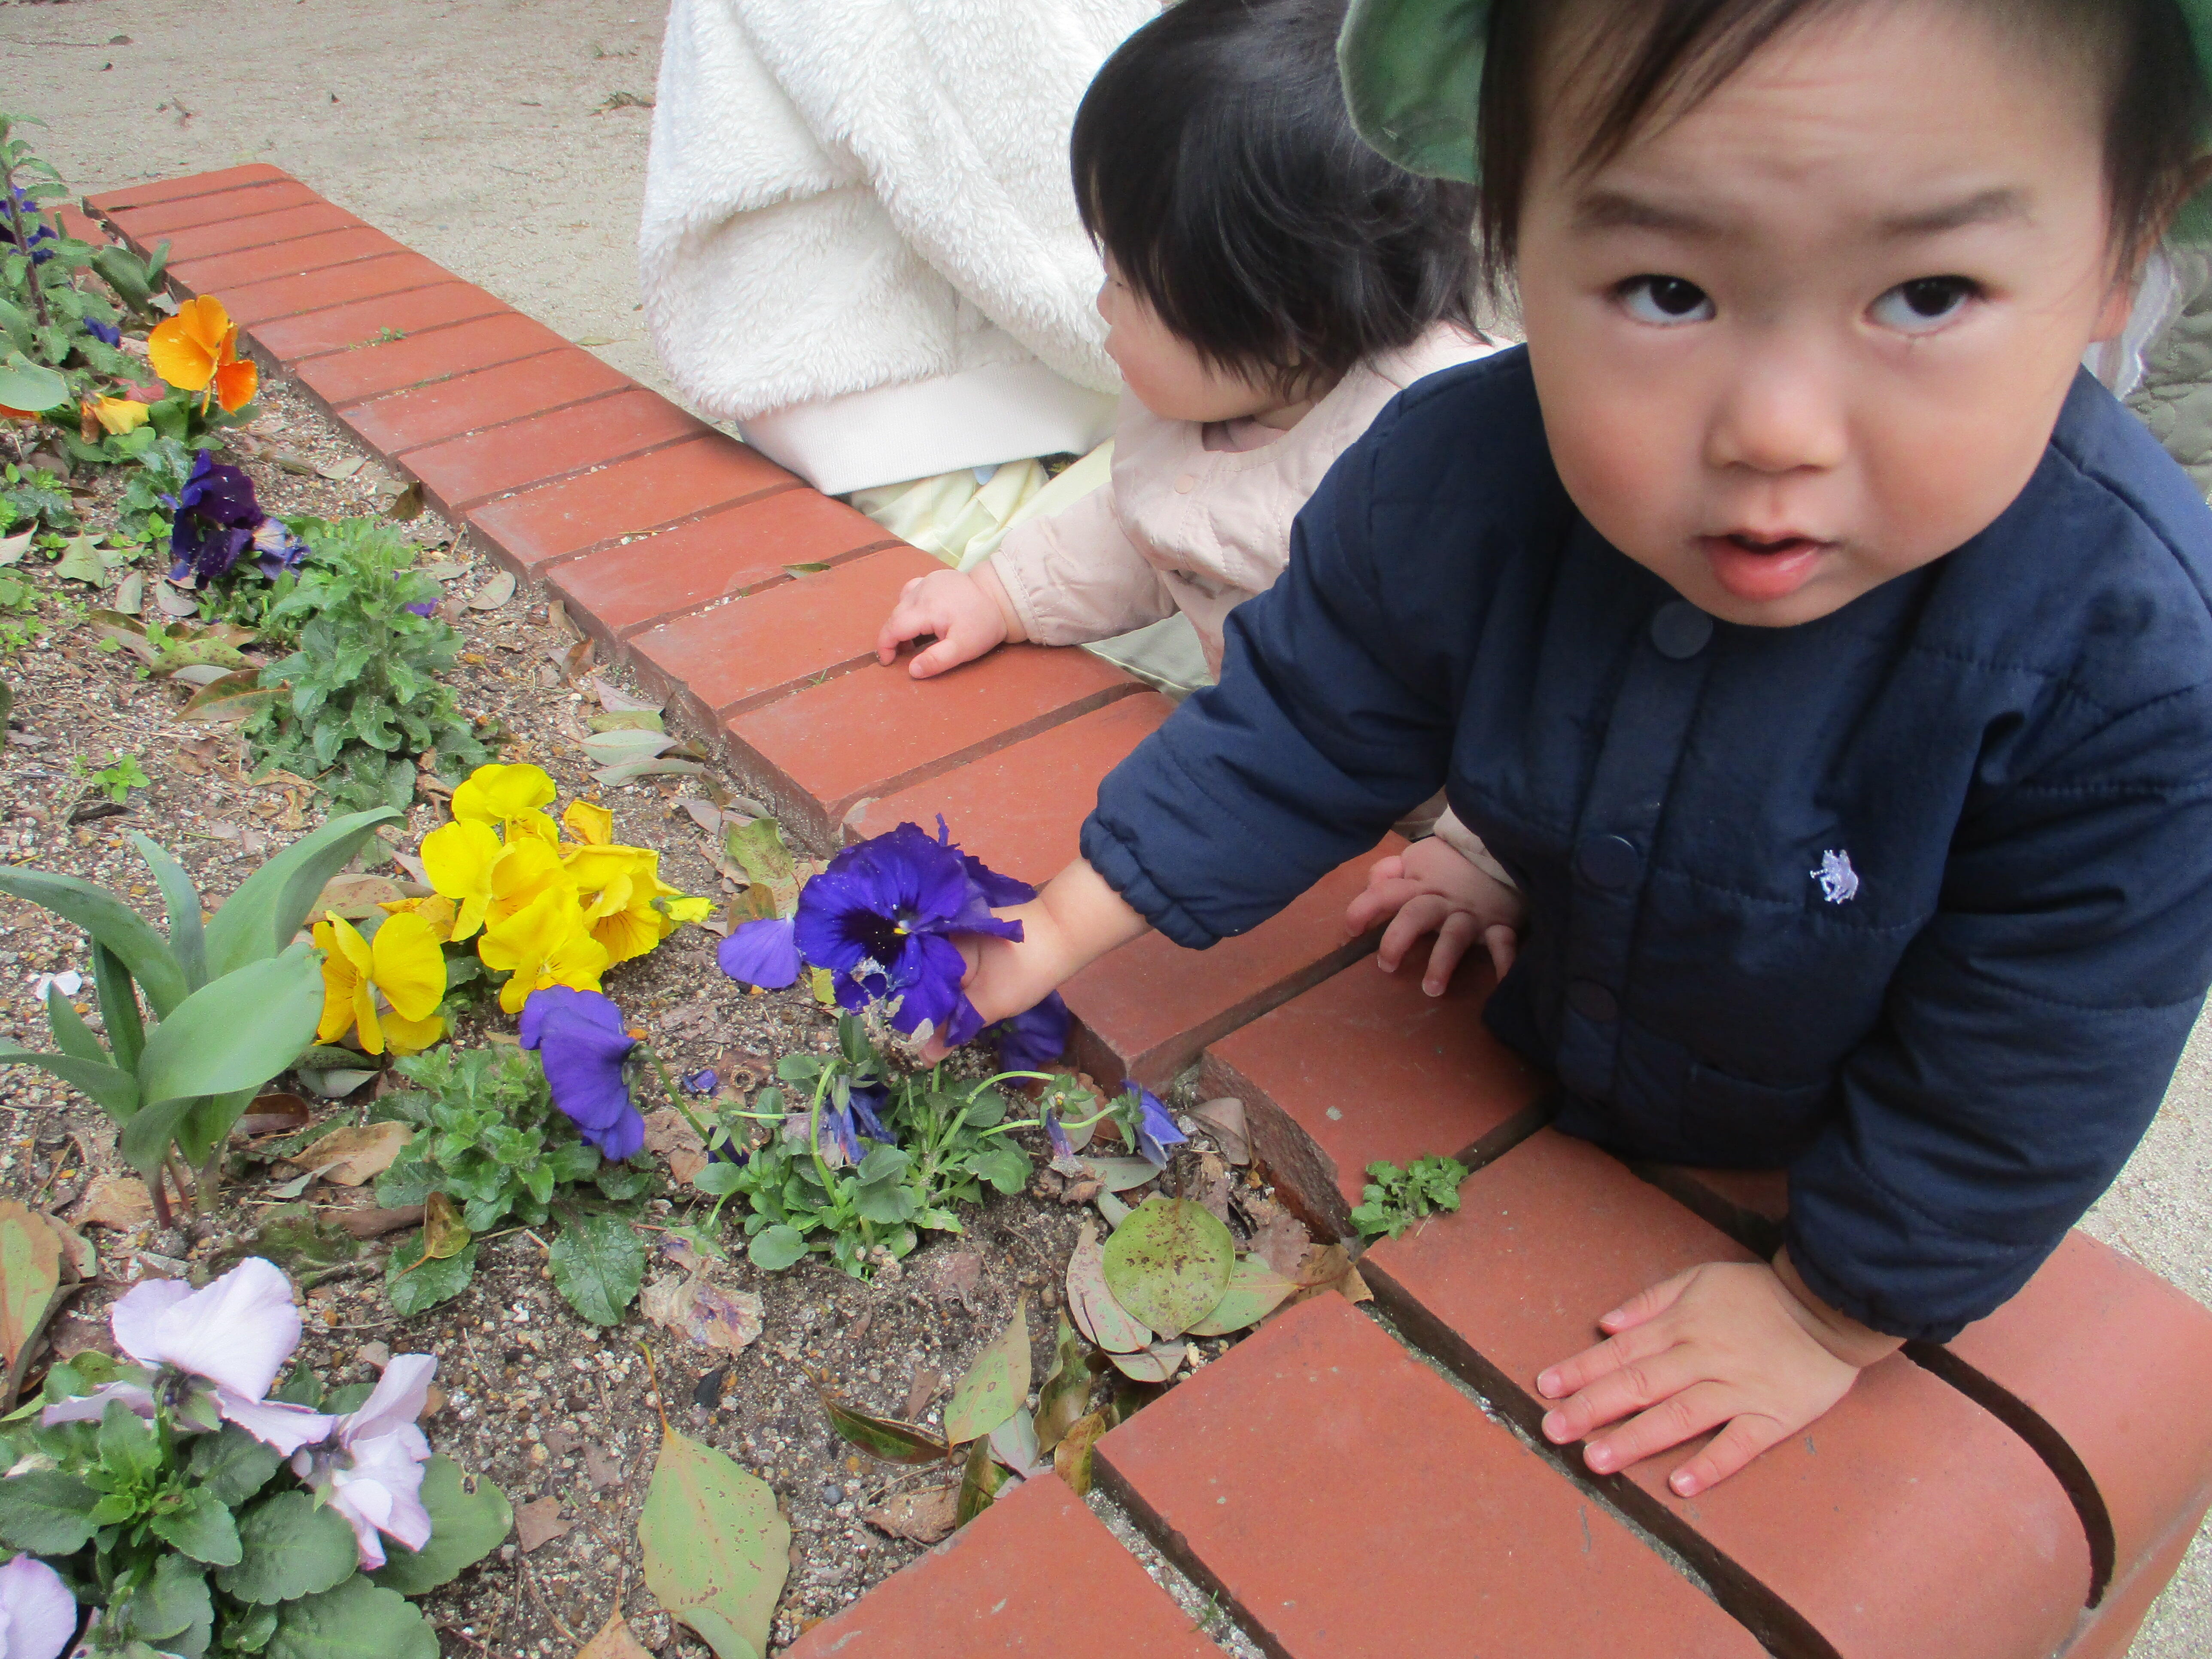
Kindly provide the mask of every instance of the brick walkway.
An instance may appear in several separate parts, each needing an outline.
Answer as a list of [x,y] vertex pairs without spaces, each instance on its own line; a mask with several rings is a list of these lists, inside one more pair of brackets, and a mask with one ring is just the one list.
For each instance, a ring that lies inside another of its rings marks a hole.
[[[1784,1195],[1778,1178],[1627,1166],[1544,1127],[1543,1083],[1473,1018],[1486,987],[1471,969],[1442,1002],[1375,969],[1340,923],[1364,858],[1253,933],[1200,956],[1148,937],[1101,961],[1066,988],[1087,1070],[1158,1082],[1201,1060],[1210,1088],[1245,1100],[1260,1164],[1322,1237],[1340,1234],[1367,1161],[1455,1151],[1472,1169],[1461,1211],[1362,1259],[1389,1325],[1330,1296],[1287,1311],[1099,1443],[1099,1479],[1175,1561],[1275,1655],[1306,1659],[1785,1655],[1815,1659],[2110,1659],[2121,1654],[2212,1504],[2212,1315],[2106,1247],[2077,1233],[2008,1307],[1942,1348],[1916,1345],[1870,1370],[1838,1409],[1718,1489],[1685,1503],[1663,1485],[1671,1456],[1595,1481],[1528,1445],[1534,1371],[1590,1340],[1596,1314],[1683,1266],[1771,1251]],[[255,348],[524,579],[544,583],[599,644],[673,703],[784,821],[821,844],[942,813],[996,867],[1041,880],[1069,859],[1099,778],[1167,714],[1160,697],[1085,653],[1014,647],[924,685],[874,663],[870,644],[892,593],[933,562],[869,521],[264,165],[118,191],[85,204],[112,234],[146,251],[167,238],[179,290],[218,293]],[[1049,1480],[1029,1485],[789,1650],[811,1659],[1198,1655],[1215,1650],[1079,1500]]]

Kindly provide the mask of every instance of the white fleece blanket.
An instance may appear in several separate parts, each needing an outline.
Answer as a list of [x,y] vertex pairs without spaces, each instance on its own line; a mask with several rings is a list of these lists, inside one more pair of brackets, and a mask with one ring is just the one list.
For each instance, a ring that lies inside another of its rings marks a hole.
[[1074,110],[1097,66],[1129,31],[1158,13],[1158,0],[673,0],[663,47],[640,241],[645,313],[677,388],[700,410],[736,422],[792,405],[1035,358],[1081,387],[1108,393],[1118,386],[1093,303],[1101,269],[1075,212],[1066,156]]

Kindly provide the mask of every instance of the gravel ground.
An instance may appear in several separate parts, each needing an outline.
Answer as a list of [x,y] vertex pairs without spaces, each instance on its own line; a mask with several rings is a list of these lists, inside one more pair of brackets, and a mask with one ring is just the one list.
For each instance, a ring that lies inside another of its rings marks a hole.
[[[718,1446],[771,1482],[794,1529],[791,1574],[776,1621],[778,1644],[846,1604],[921,1551],[862,1519],[886,1498],[953,1478],[862,1460],[830,1431],[811,1373],[868,1411],[934,1423],[951,1383],[1025,1302],[1040,1377],[1050,1364],[1060,1283],[1079,1217],[1046,1174],[1029,1193],[990,1198],[962,1239],[934,1242],[865,1285],[816,1260],[780,1276],[757,1273],[737,1249],[714,1278],[763,1297],[763,1334],[732,1360],[631,1316],[605,1331],[577,1319],[550,1284],[542,1230],[489,1237],[468,1291],[411,1320],[394,1316],[381,1282],[389,1234],[334,1270],[286,1261],[307,1289],[307,1332],[299,1355],[333,1387],[368,1378],[392,1352],[434,1352],[443,1397],[427,1425],[438,1449],[500,1482],[529,1524],[489,1560],[427,1600],[450,1653],[537,1656],[572,1654],[620,1606],[647,1647],[673,1655],[708,1651],[665,1617],[641,1583],[635,1539],[665,1406],[672,1426]],[[57,579],[37,553],[8,574],[26,576],[40,597],[0,665],[15,700],[0,765],[0,857],[113,885],[159,915],[159,899],[124,833],[143,831],[175,852],[211,906],[267,854],[321,820],[311,792],[297,781],[252,781],[234,736],[176,718],[189,688],[139,678],[129,656],[101,651],[88,613],[112,598]],[[516,735],[501,755],[545,766],[568,799],[595,795],[614,811],[616,840],[659,849],[664,878],[690,893],[733,892],[680,796],[710,793],[713,775],[598,788],[580,747],[591,670],[559,611],[522,593],[489,611],[465,605],[495,573],[427,512],[404,526],[428,565],[448,567],[447,612],[467,636],[456,688],[464,709]],[[203,1274],[252,1249],[290,1164],[269,1163],[230,1182],[211,1215],[162,1231],[113,1153],[113,1130],[95,1107],[30,1071],[0,1071],[0,1192],[76,1218],[100,1252],[100,1279],[55,1328],[58,1349],[106,1345],[106,1304],[143,1275]],[[605,988],[677,1073],[715,1065],[727,1079],[757,1085],[783,1054],[830,1047],[832,1022],[804,992],[747,993],[715,969],[713,933],[695,927],[608,975]],[[372,460],[336,480],[361,455],[302,399],[281,384],[264,389],[262,416],[232,444],[267,511],[334,516],[377,511],[398,485]],[[81,934],[29,904],[0,897],[0,1039],[45,1047],[40,975],[88,969]],[[134,756],[148,780],[115,814],[71,820],[112,805],[81,774]],[[371,1188],[312,1186],[301,1197],[331,1216],[370,1204]],[[117,479],[89,477],[78,506],[90,529],[107,523]],[[411,811],[403,849],[445,818],[441,799],[426,793]],[[370,1089],[324,1109],[327,1122],[358,1121]],[[457,1041],[498,1040],[511,1021],[462,1024]],[[648,1227],[672,1210],[665,1195],[647,1206]],[[1200,1362],[1227,1346],[1194,1344]],[[88,984],[79,1005],[97,1022]]]

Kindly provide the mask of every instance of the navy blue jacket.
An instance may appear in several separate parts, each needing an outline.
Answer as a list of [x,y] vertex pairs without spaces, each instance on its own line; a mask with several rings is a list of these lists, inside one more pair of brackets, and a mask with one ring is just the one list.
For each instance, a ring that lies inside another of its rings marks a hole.
[[1887,1333],[1942,1340],[2012,1296],[2118,1170],[2154,1114],[2212,976],[2212,512],[2136,421],[2085,374],[2070,394],[2046,457],[2019,500],[1982,536],[1820,621],[1782,630],[1717,623],[1602,540],[1573,507],[1550,460],[1525,351],[1432,375],[1396,398],[1301,513],[1285,577],[1230,617],[1224,671],[1105,780],[1081,848],[1105,879],[1172,939],[1196,948],[1258,925],[1439,787],[1525,890],[1530,918],[1517,963],[1485,1009],[1494,1031],[1562,1081],[1561,1127],[1633,1156],[1790,1171],[1791,1258],[1814,1291]]

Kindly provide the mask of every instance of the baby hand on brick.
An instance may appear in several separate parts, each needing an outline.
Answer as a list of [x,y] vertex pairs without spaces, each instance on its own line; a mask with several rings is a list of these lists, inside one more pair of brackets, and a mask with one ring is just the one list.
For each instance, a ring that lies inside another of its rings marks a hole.
[[1732,1475],[1765,1450],[1812,1423],[1846,1395],[1862,1369],[1890,1355],[1901,1343],[1826,1306],[1802,1283],[1784,1252],[1771,1267],[1759,1262],[1711,1262],[1643,1291],[1598,1322],[1609,1339],[1545,1370],[1535,1381],[1539,1395],[1558,1402],[1541,1421],[1545,1437],[1561,1445],[1592,1435],[1583,1455],[1591,1471],[1607,1475],[1717,1428],[1721,1432],[1668,1475],[1668,1486],[1678,1497],[1692,1497]]
[[1416,842],[1402,854],[1382,859],[1370,871],[1368,887],[1349,906],[1346,921],[1354,933],[1364,933],[1388,915],[1391,919],[1378,948],[1378,963],[1385,972],[1395,972],[1409,949],[1426,933],[1437,935],[1422,981],[1426,994],[1442,996],[1458,963],[1478,939],[1486,946],[1497,975],[1502,979],[1512,964],[1527,908],[1521,894],[1490,876],[1437,836]]
[[877,648],[880,664],[891,665],[902,643],[925,635],[934,635],[937,642],[917,655],[909,668],[913,678],[927,678],[982,655],[1003,643],[1021,641],[1026,636],[1000,583],[987,564],[970,573],[944,569],[915,578],[906,585],[891,615],[880,631]]

